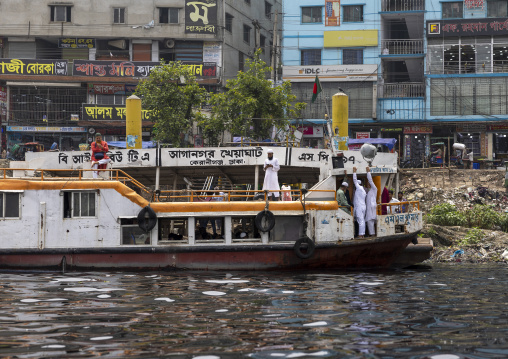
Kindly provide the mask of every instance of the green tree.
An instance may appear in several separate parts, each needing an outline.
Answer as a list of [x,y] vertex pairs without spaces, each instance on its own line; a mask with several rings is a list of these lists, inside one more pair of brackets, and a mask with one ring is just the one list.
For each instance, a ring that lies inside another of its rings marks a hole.
[[212,94],[210,101],[212,108],[211,118],[207,118],[199,123],[205,136],[212,143],[216,142],[221,133],[225,130],[237,135],[250,136],[256,139],[268,138],[273,126],[280,130],[285,130],[289,124],[289,119],[298,117],[307,104],[303,103],[294,103],[296,96],[292,94],[290,81],[285,81],[279,86],[273,87],[271,81],[266,78],[272,70],[260,58],[261,50],[257,50],[253,59],[246,61],[246,72],[240,71],[235,79],[227,80],[225,92]]
[[205,89],[199,86],[195,78],[190,69],[178,62],[170,62],[153,69],[147,79],[141,81],[136,88],[136,95],[142,99],[142,108],[151,111],[150,118],[154,123],[154,136],[156,140],[171,143],[175,148],[181,145],[182,138],[192,127],[193,121],[197,118],[201,121],[202,115],[193,109],[201,104],[207,93]]

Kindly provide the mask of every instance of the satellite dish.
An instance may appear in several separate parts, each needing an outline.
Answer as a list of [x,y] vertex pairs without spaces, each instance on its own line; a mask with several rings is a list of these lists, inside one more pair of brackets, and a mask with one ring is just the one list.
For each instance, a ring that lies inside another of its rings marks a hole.
[[172,39],[166,39],[164,42],[164,46],[167,48],[173,48],[175,45],[175,41]]
[[367,162],[370,166],[371,166],[374,159],[377,154],[377,148],[371,144],[366,143],[360,148],[360,152],[362,156]]

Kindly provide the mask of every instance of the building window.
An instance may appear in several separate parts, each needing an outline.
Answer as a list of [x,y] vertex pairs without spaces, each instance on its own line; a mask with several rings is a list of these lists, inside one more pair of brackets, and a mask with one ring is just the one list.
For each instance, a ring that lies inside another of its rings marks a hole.
[[124,24],[125,22],[125,8],[114,8],[114,24]]
[[107,94],[97,94],[96,97],[96,102],[94,102],[98,105],[125,105],[125,101],[126,97],[125,95]]
[[343,52],[343,64],[351,65],[354,64],[363,64],[363,49],[344,49]]
[[251,0],[244,0],[245,3],[249,5],[251,4]]
[[177,8],[176,8],[163,7],[159,8],[159,23],[164,24],[176,24],[180,21],[178,21],[179,15],[179,9]]
[[248,44],[250,44],[250,39],[251,27],[244,25],[243,28],[243,40]]
[[241,52],[237,53],[239,54],[238,61],[239,71],[244,71],[245,59],[245,57],[243,53]]
[[508,17],[508,0],[491,0],[487,1],[487,16],[490,17]]
[[265,1],[265,16],[270,19],[271,19],[272,6],[273,5]]
[[95,191],[84,191],[80,192],[64,192],[64,218],[75,218],[96,217],[96,195]]
[[321,65],[321,49],[313,49],[311,50],[301,50],[301,65]]
[[343,22],[363,22],[363,5],[352,5],[350,6],[343,6]]
[[260,35],[260,45],[259,45],[263,52],[263,53],[265,52],[266,38],[264,35]]
[[71,22],[71,12],[72,6],[51,5],[50,7],[51,15],[51,22]]
[[0,194],[0,218],[4,219],[7,218],[20,218],[20,193],[13,193],[5,192]]
[[225,15],[225,30],[226,30],[231,33],[232,33],[233,22],[233,18],[234,18],[231,14],[227,13]]
[[321,6],[318,6],[314,7],[302,7],[302,23],[322,23],[322,8]]
[[446,2],[442,3],[442,17],[443,19],[450,18],[463,18],[463,3],[462,1],[458,1],[456,2]]

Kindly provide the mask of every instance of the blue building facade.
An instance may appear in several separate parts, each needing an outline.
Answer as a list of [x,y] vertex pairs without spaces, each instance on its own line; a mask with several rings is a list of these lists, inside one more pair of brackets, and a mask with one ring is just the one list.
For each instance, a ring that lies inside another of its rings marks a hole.
[[[308,106],[303,115],[304,135],[304,143],[313,146],[319,145],[322,140],[322,130],[325,114],[331,114],[332,96],[341,89],[349,95],[349,108],[350,126],[354,125],[363,131],[367,128],[374,131],[377,114],[377,85],[380,68],[380,44],[379,17],[380,5],[379,1],[337,0],[325,1],[299,0],[283,1],[282,63],[283,67],[283,80],[291,80],[293,90],[299,101],[306,102]],[[315,102],[311,102],[313,85],[317,75],[320,80],[322,91]],[[322,128],[314,132],[311,128],[320,126]]]
[[508,89],[508,1],[504,0],[448,1],[428,0],[426,20],[427,57],[426,72],[426,118],[428,122],[450,129],[456,141],[464,143],[474,151],[475,157],[502,160],[508,157]]
[[[435,149],[434,143],[462,142],[474,152],[475,158],[496,159],[508,158],[508,0],[379,0],[375,1],[347,0],[320,1],[294,0],[283,2],[282,62],[284,79],[291,80],[299,100],[309,103],[303,118],[310,123],[318,123],[330,109],[332,95],[342,88],[350,97],[350,137],[393,137],[399,140],[399,153],[405,158],[421,159]],[[320,78],[323,91],[315,102],[311,104],[312,88],[316,74]]]

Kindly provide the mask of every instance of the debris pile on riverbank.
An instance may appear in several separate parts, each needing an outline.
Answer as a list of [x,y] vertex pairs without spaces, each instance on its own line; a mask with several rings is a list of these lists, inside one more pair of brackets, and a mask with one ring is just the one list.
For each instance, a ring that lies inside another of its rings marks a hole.
[[491,206],[500,212],[508,212],[508,197],[504,184],[504,180],[505,172],[496,170],[470,170],[426,169],[412,169],[401,171],[400,189],[404,194],[404,198],[408,200],[420,200],[421,208],[424,212],[430,211],[435,205],[446,202],[456,206],[458,210],[463,210],[471,207],[475,204],[482,204]]
[[[434,249],[428,262],[463,262],[474,263],[497,262],[508,262],[508,233],[500,231],[475,229],[472,233],[470,228],[459,226],[440,226],[433,224],[425,224],[422,232],[427,236],[432,238],[434,243]],[[473,232],[478,238],[478,242],[474,244],[466,244],[464,239],[471,235]]]

